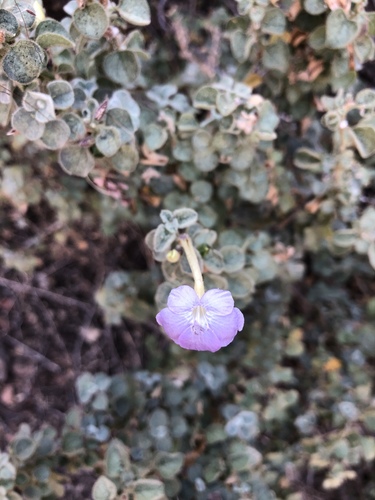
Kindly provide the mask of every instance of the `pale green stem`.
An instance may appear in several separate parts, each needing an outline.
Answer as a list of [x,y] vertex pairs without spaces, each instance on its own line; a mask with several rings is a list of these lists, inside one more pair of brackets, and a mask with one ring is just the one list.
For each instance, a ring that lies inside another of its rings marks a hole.
[[203,279],[198,259],[191,238],[185,233],[180,236],[178,240],[184,250],[189,264],[193,275],[194,283],[194,288],[197,294],[201,299],[205,292]]

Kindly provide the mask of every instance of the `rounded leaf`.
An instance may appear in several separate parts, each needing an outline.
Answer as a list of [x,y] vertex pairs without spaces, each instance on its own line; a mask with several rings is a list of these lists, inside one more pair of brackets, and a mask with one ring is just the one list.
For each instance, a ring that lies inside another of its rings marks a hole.
[[326,34],[326,30],[325,26],[318,26],[316,29],[311,32],[308,38],[308,42],[311,48],[318,51],[321,50],[325,49]]
[[373,39],[368,35],[363,35],[356,39],[353,44],[354,52],[359,62],[363,63],[372,59],[374,59],[375,45]]
[[202,180],[198,180],[193,182],[190,188],[191,194],[193,199],[199,203],[207,203],[211,199],[213,192],[213,188],[212,184],[206,181]]
[[155,252],[164,252],[168,250],[176,238],[176,233],[168,231],[165,227],[164,224],[160,224],[156,229],[154,234],[153,245]]
[[130,116],[128,112],[124,109],[117,108],[113,108],[108,110],[106,114],[106,125],[115,127],[119,130],[121,138],[121,143],[126,143],[131,141],[134,135],[134,126]]
[[246,297],[250,295],[254,292],[255,288],[255,281],[253,277],[248,273],[243,272],[241,273],[232,274],[227,277],[228,283],[228,287],[232,294],[234,298],[242,298]]
[[15,16],[19,25],[20,26],[28,30],[32,29],[35,24],[37,17],[35,10],[31,4],[30,0],[26,1],[18,0],[16,1],[12,0],[7,2],[3,2],[3,6],[7,9],[6,10]]
[[203,150],[195,152],[193,156],[194,163],[198,170],[204,172],[208,172],[214,170],[217,166],[219,162],[219,158],[212,148],[208,148]]
[[233,55],[237,61],[241,63],[246,61],[249,57],[250,52],[253,42],[251,38],[245,33],[239,29],[230,33],[230,45]]
[[352,129],[352,133],[355,145],[359,153],[362,158],[367,158],[375,153],[375,128],[372,126],[361,125],[357,125]]
[[20,30],[18,22],[16,17],[9,11],[4,9],[0,9],[0,31],[4,33],[5,37],[5,41],[9,41],[16,37]]
[[218,90],[210,86],[204,86],[197,90],[194,96],[193,103],[194,107],[201,109],[210,110],[216,108],[216,101],[218,94]]
[[83,148],[78,145],[71,145],[73,146],[68,146],[62,149],[59,154],[59,162],[64,171],[70,175],[75,175],[81,177],[86,177],[94,167],[95,163],[94,159],[88,150]]
[[223,256],[222,255],[220,251],[211,248],[203,258],[205,266],[209,272],[216,274],[219,274],[223,272],[224,268]]
[[62,116],[62,118],[68,126],[70,130],[70,134],[69,141],[75,141],[81,139],[83,139],[86,134],[86,127],[82,119],[77,115],[73,113],[67,113]]
[[116,154],[119,149],[121,145],[121,136],[119,130],[115,127],[110,126],[106,126],[101,129],[99,133],[95,139],[95,143],[97,148],[103,155],[107,157],[111,157]]
[[127,173],[131,172],[135,170],[139,162],[139,155],[138,151],[132,144],[127,144],[122,146],[116,154],[111,158],[112,164],[114,169],[121,173]]
[[294,162],[295,166],[300,167],[298,168],[309,170],[313,172],[320,172],[322,167],[322,158],[320,154],[312,149],[308,148],[299,148],[296,153],[294,158]]
[[93,500],[114,500],[117,495],[117,488],[115,484],[111,480],[106,477],[102,475],[96,481],[93,486],[92,492],[92,496]]
[[289,66],[290,56],[289,49],[286,43],[280,40],[275,43],[271,44],[265,46],[263,54],[263,63],[266,68],[279,71],[282,73],[287,73]]
[[156,479],[140,479],[134,482],[134,500],[166,500],[164,485],[162,482]]
[[22,84],[28,84],[38,77],[43,69],[45,61],[45,55],[41,47],[36,43],[30,40],[20,40],[7,52],[3,60],[3,69],[8,78]]
[[42,491],[40,487],[30,484],[28,485],[27,485],[23,491],[23,496],[24,500],[40,500],[42,497]]
[[117,439],[112,439],[108,446],[105,456],[105,463],[106,473],[109,477],[114,478],[120,478],[126,470],[130,470],[130,465],[129,450],[123,443],[123,442]]
[[81,433],[77,431],[68,431],[63,435],[62,440],[62,452],[69,456],[73,456],[81,453],[84,447],[84,442],[83,437]]
[[46,123],[51,120],[55,119],[55,112],[52,98],[48,95],[41,92],[27,91],[24,96],[22,102],[24,109],[29,112],[35,112],[35,119],[41,123]]
[[70,35],[66,30],[59,22],[52,19],[46,19],[38,24],[36,29],[35,38],[38,44],[42,47],[46,49],[53,46],[70,47],[74,47],[74,43]]
[[237,246],[233,245],[229,245],[221,248],[220,251],[223,257],[224,261],[224,270],[228,273],[233,273],[241,270],[245,265],[245,256],[243,250]]
[[60,119],[56,119],[48,122],[45,125],[45,129],[43,135],[41,139],[44,144],[48,149],[55,150],[62,148],[68,140],[70,136],[70,129],[68,125],[64,121]]
[[160,452],[159,453],[156,458],[156,467],[162,478],[168,480],[173,479],[180,471],[183,465],[184,461],[184,455],[178,452],[174,453]]
[[217,96],[216,101],[216,105],[217,109],[222,116],[228,116],[234,112],[237,108],[239,104],[238,103],[234,94],[226,93],[218,93]]
[[173,211],[173,219],[176,220],[177,226],[180,229],[186,228],[196,223],[198,218],[198,215],[196,211],[192,209],[183,207],[185,208],[180,208]]
[[304,3],[304,8],[309,14],[314,15],[319,15],[326,11],[327,10],[327,6],[324,1],[325,0],[305,0]]
[[31,437],[21,437],[14,440],[11,445],[12,450],[14,454],[18,460],[23,461],[28,460],[34,453],[36,449],[37,443],[33,441]]
[[93,395],[97,392],[98,388],[95,382],[95,378],[90,372],[85,372],[79,376],[76,381],[76,389],[79,400],[81,404],[87,404],[91,399]]
[[375,108],[375,90],[367,88],[366,88],[357,93],[355,100],[356,103],[365,109],[370,108],[368,109],[372,109]]
[[75,26],[80,33],[86,37],[92,39],[99,39],[103,36],[107,29],[109,24],[109,20],[105,9],[100,3],[94,3],[88,5],[82,9],[77,9],[73,15],[73,21]]
[[359,31],[359,27],[356,22],[349,20],[343,9],[337,9],[330,12],[327,18],[326,25],[326,46],[335,49],[346,48],[356,37]]
[[[140,108],[138,104],[127,90],[121,89],[113,93],[108,103],[108,111],[113,109],[120,108],[121,110],[125,110],[128,114],[132,125],[133,130],[137,130],[139,128],[140,120]],[[119,124],[114,124],[115,126],[119,126]]]
[[48,82],[47,89],[52,98],[54,105],[55,109],[68,109],[73,105],[75,98],[73,89],[69,83],[63,80]]
[[263,18],[261,25],[261,29],[263,33],[278,35],[282,35],[286,28],[286,20],[282,10],[278,7],[272,7],[267,9]]
[[108,77],[109,78],[116,83],[121,84],[125,86],[135,81],[139,74],[139,65],[136,57],[133,52],[126,50],[125,51],[113,52],[106,56],[103,63],[104,70]]
[[147,0],[121,0],[118,7],[121,17],[131,24],[138,26],[144,26],[150,24],[151,18],[150,9]]
[[255,152],[252,146],[244,145],[237,148],[236,149],[233,154],[230,161],[230,165],[233,169],[238,171],[242,171],[246,170],[250,168],[254,160],[254,156]]
[[159,149],[164,145],[168,138],[168,134],[164,127],[156,124],[152,123],[147,125],[144,131],[144,136],[145,142],[147,146],[150,150],[155,150]]
[[27,112],[24,108],[19,108],[12,116],[12,127],[19,132],[24,135],[28,140],[33,141],[39,139],[43,135],[45,127],[45,123],[41,123],[36,120],[34,112]]

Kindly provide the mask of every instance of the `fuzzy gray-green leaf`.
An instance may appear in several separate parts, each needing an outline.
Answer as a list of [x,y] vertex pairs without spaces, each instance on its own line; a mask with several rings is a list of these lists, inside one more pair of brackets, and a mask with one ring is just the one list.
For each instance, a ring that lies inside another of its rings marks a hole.
[[151,18],[150,9],[147,0],[121,0],[118,6],[119,12],[124,19],[131,24],[138,26],[145,26],[151,23]]
[[286,20],[282,10],[278,7],[273,7],[266,9],[266,11],[261,24],[261,29],[263,33],[278,35],[282,35],[286,28]]
[[218,93],[218,90],[213,87],[209,86],[202,87],[195,93],[193,103],[195,108],[201,109],[210,110],[216,108],[216,101]]
[[62,25],[58,22],[52,19],[46,19],[38,24],[35,35],[36,40],[39,45],[44,48],[47,49],[53,46],[57,46],[70,48],[74,47],[74,43],[70,35]]
[[147,146],[150,150],[155,150],[159,149],[164,145],[168,138],[168,134],[166,129],[155,123],[150,123],[152,124],[147,125],[144,130],[144,134],[145,142]]
[[15,16],[9,11],[4,9],[0,9],[0,31],[4,32],[5,41],[9,41],[16,37],[19,31],[19,25],[17,20]]
[[70,175],[75,175],[81,177],[86,177],[94,167],[95,163],[94,159],[88,150],[83,148],[78,145],[72,145],[63,148],[59,154],[59,162],[64,171]]
[[125,51],[113,52],[107,55],[104,60],[103,65],[105,71],[108,77],[115,82],[125,86],[135,81],[139,74],[140,68],[137,59],[133,52],[126,50]]
[[239,271],[244,267],[245,263],[245,256],[243,250],[237,246],[233,245],[223,246],[220,251],[223,257],[224,263],[224,270],[228,273],[233,273]]
[[45,129],[41,139],[43,143],[48,149],[55,150],[61,149],[65,145],[68,140],[70,136],[70,130],[68,126],[64,121],[60,119],[56,119],[48,122],[45,125]]
[[54,105],[55,109],[62,109],[64,110],[70,108],[73,104],[75,99],[73,89],[69,83],[63,80],[56,80],[58,81],[48,82],[47,89],[52,98]]
[[326,46],[335,49],[346,48],[356,37],[359,31],[359,27],[356,22],[349,20],[343,9],[337,9],[330,12],[327,18],[326,25]]
[[74,141],[81,139],[86,135],[86,127],[83,121],[79,116],[74,113],[67,113],[62,116],[62,118],[69,127],[70,131],[70,135],[69,140]]
[[155,252],[163,252],[169,250],[171,244],[175,241],[176,237],[176,233],[168,231],[165,227],[164,224],[160,224],[156,229],[154,236],[153,244]]
[[134,500],[166,500],[164,485],[162,482],[156,479],[139,479],[134,482]]
[[117,151],[115,155],[111,157],[111,161],[113,165],[114,169],[121,173],[129,173],[135,170],[139,162],[139,154],[137,149],[131,144],[125,144]]
[[362,158],[367,158],[375,153],[375,128],[372,126],[358,125],[352,128],[354,142],[357,149],[359,153]]
[[103,36],[109,25],[109,20],[106,11],[102,5],[98,3],[93,3],[86,6],[82,9],[77,9],[73,15],[73,22],[78,31],[84,36],[91,39],[99,39]]
[[184,229],[192,225],[197,221],[198,217],[198,215],[196,211],[192,209],[188,208],[180,208],[173,211],[173,217],[177,222],[177,227],[180,229]]
[[115,484],[111,480],[106,477],[102,475],[96,481],[93,486],[92,492],[92,496],[93,500],[114,500],[117,495],[117,488]]
[[24,135],[28,139],[32,141],[39,139],[43,135],[45,124],[37,121],[33,112],[27,112],[24,108],[20,108],[12,115],[12,127],[19,132]]
[[115,155],[119,149],[121,145],[121,136],[119,131],[116,127],[110,126],[105,126],[100,129],[99,133],[95,136],[95,143],[97,148],[103,155],[107,157],[111,157]]
[[5,56],[2,63],[4,71],[8,78],[22,84],[26,84],[30,83],[38,77],[43,69],[45,61],[45,55],[41,47],[36,43],[30,40],[20,40],[9,49]]

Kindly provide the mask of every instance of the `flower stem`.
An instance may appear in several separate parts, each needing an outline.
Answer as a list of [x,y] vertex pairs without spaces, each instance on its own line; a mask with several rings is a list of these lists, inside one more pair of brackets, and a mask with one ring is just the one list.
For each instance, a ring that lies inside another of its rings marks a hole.
[[185,233],[180,235],[179,242],[184,250],[189,264],[193,275],[194,283],[194,288],[197,294],[201,299],[205,292],[203,279],[202,274],[197,256],[190,236]]

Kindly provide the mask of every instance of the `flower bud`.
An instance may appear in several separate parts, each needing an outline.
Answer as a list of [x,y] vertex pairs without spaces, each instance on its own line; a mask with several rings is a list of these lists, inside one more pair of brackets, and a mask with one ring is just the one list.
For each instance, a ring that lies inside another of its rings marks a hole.
[[171,263],[176,263],[180,260],[181,254],[175,249],[171,250],[167,253],[167,261]]

